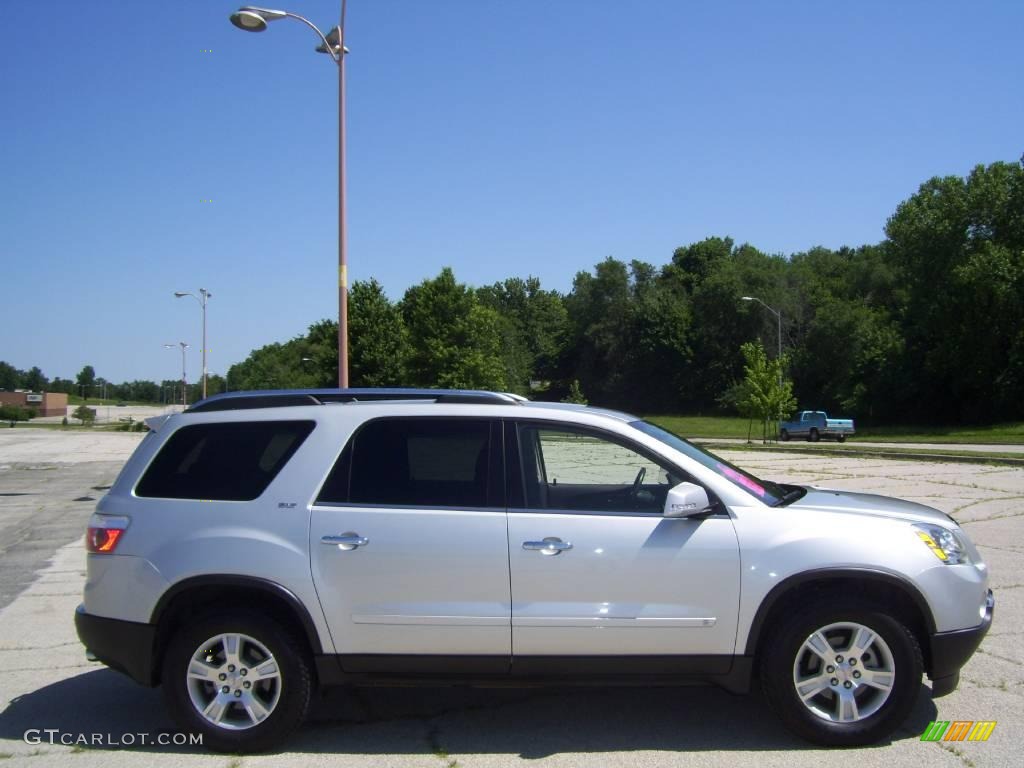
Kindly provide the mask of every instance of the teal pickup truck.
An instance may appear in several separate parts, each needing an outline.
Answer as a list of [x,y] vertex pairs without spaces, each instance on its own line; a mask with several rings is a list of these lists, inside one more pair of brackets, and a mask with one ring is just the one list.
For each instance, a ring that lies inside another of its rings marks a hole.
[[780,422],[779,427],[779,436],[782,441],[787,441],[791,438],[803,437],[812,442],[816,442],[823,438],[833,438],[840,442],[844,442],[847,437],[855,434],[854,423],[852,419],[830,419],[824,411],[799,411],[793,420]]

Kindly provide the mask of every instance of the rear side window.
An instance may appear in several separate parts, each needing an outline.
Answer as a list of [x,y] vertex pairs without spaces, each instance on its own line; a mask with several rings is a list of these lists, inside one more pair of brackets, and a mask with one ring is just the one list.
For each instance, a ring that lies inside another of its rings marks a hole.
[[169,438],[136,487],[136,496],[206,500],[245,501],[259,497],[315,427],[315,421],[261,421],[199,424],[180,428]]
[[368,423],[360,429],[345,448],[322,489],[318,502],[415,506],[463,507],[497,506],[496,495],[502,483],[499,450],[494,450],[492,433],[497,427],[487,420],[450,419],[387,419]]

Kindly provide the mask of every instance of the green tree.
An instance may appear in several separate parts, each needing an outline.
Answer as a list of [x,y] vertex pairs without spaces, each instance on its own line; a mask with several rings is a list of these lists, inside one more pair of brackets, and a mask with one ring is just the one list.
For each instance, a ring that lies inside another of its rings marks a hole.
[[[367,282],[358,281],[352,285],[349,308],[350,354],[349,358],[350,380],[354,386],[369,387],[402,386],[406,380],[406,366],[410,351],[408,334],[400,311],[386,296],[382,287],[374,278]],[[334,361],[338,360],[335,346]]]
[[901,282],[906,286],[907,302],[900,319],[906,346],[904,363],[911,386],[905,406],[918,418],[934,418],[937,411],[946,419],[970,421],[1019,418],[1024,412],[1024,403],[1019,396],[1024,379],[1024,185],[1024,171],[1019,164],[1001,163],[976,167],[967,178],[952,177],[934,178],[922,185],[918,193],[900,205],[885,227],[890,243],[887,252]]
[[796,401],[792,393],[792,382],[785,378],[783,371],[786,365],[786,357],[769,359],[761,342],[745,342],[740,349],[744,362],[744,381],[737,403],[742,414],[751,415],[762,420],[762,439],[767,440],[775,434],[778,421],[792,413],[796,406]]
[[569,318],[570,340],[563,373],[566,380],[578,379],[593,401],[605,405],[624,405],[628,388],[628,371],[623,361],[629,347],[629,339],[631,294],[629,269],[624,262],[609,257],[596,265],[593,273],[580,271],[574,279],[572,292],[564,299]]
[[78,406],[72,414],[73,418],[79,419],[82,425],[91,425],[94,423],[96,416],[96,409],[90,408],[83,404]]
[[53,392],[71,394],[75,394],[75,384],[72,380],[55,377],[49,386],[49,391]]
[[92,365],[85,365],[79,373],[77,377],[76,384],[78,389],[78,393],[87,399],[96,381],[95,371]]
[[411,287],[405,293],[400,308],[409,336],[410,352],[408,369],[411,385],[431,387],[505,389],[505,374],[502,353],[501,319],[496,311],[481,304],[474,291],[456,281],[452,270],[446,266],[438,276]]
[[565,348],[568,325],[568,317],[562,298],[557,292],[542,289],[539,279],[531,276],[525,279],[513,278],[478,289],[477,295],[483,305],[495,310],[501,318],[502,344],[506,384],[510,390],[524,394],[529,391],[529,382],[534,379],[549,380],[557,375],[557,368]]
[[49,383],[47,378],[38,366],[33,366],[25,375],[23,379],[23,387],[35,392],[41,392],[46,390]]
[[7,390],[12,391],[21,387],[21,383],[24,373],[10,364],[4,361],[0,361],[0,390]]

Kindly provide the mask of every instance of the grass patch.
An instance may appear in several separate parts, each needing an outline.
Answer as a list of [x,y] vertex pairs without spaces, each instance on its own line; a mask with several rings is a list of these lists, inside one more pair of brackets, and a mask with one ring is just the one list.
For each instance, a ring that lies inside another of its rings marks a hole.
[[1024,423],[1018,422],[985,426],[885,426],[858,428],[856,437],[852,440],[864,440],[880,442],[932,442],[994,444],[1024,444]]
[[[1017,422],[985,426],[894,426],[858,427],[856,435],[850,441],[926,443],[991,444],[1024,445],[1024,423]],[[751,439],[760,440],[760,423],[755,421],[751,428],[747,419],[736,417],[657,415],[643,418],[685,438],[700,438],[747,439],[749,428]]]
[[1024,460],[1024,451],[1008,452],[971,451],[967,450],[869,446],[845,444],[821,443],[814,445],[799,442],[795,445],[783,443],[762,445],[759,441],[753,444],[717,443],[706,441],[701,446],[714,452],[735,451],[794,453],[828,456],[848,455],[852,457],[872,457],[889,458],[906,456],[907,458],[924,457],[936,457],[949,460],[964,459],[984,463],[991,460],[1008,459],[1019,461]]
[[[745,440],[748,435],[749,420],[739,417],[690,416],[658,415],[642,417],[646,420],[685,438],[741,438]],[[751,428],[751,439],[760,439],[760,422],[755,422]]]

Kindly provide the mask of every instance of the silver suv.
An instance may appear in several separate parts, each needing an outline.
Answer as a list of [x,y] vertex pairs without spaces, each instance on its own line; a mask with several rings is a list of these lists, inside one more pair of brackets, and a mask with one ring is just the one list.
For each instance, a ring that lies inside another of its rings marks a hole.
[[794,733],[823,745],[858,745],[882,739],[902,723],[916,700],[923,672],[932,679],[932,696],[948,694],[991,624],[993,608],[986,567],[956,521],[933,508],[875,495],[829,491],[765,481],[648,422],[615,411],[533,402],[501,393],[402,389],[233,393],[205,399],[182,414],[157,419],[88,524],[88,580],[75,619],[80,638],[91,655],[148,687],[161,684],[178,723],[218,751],[268,750],[300,725],[317,686],[461,682],[472,685],[705,682],[743,693],[758,679],[772,708]]

